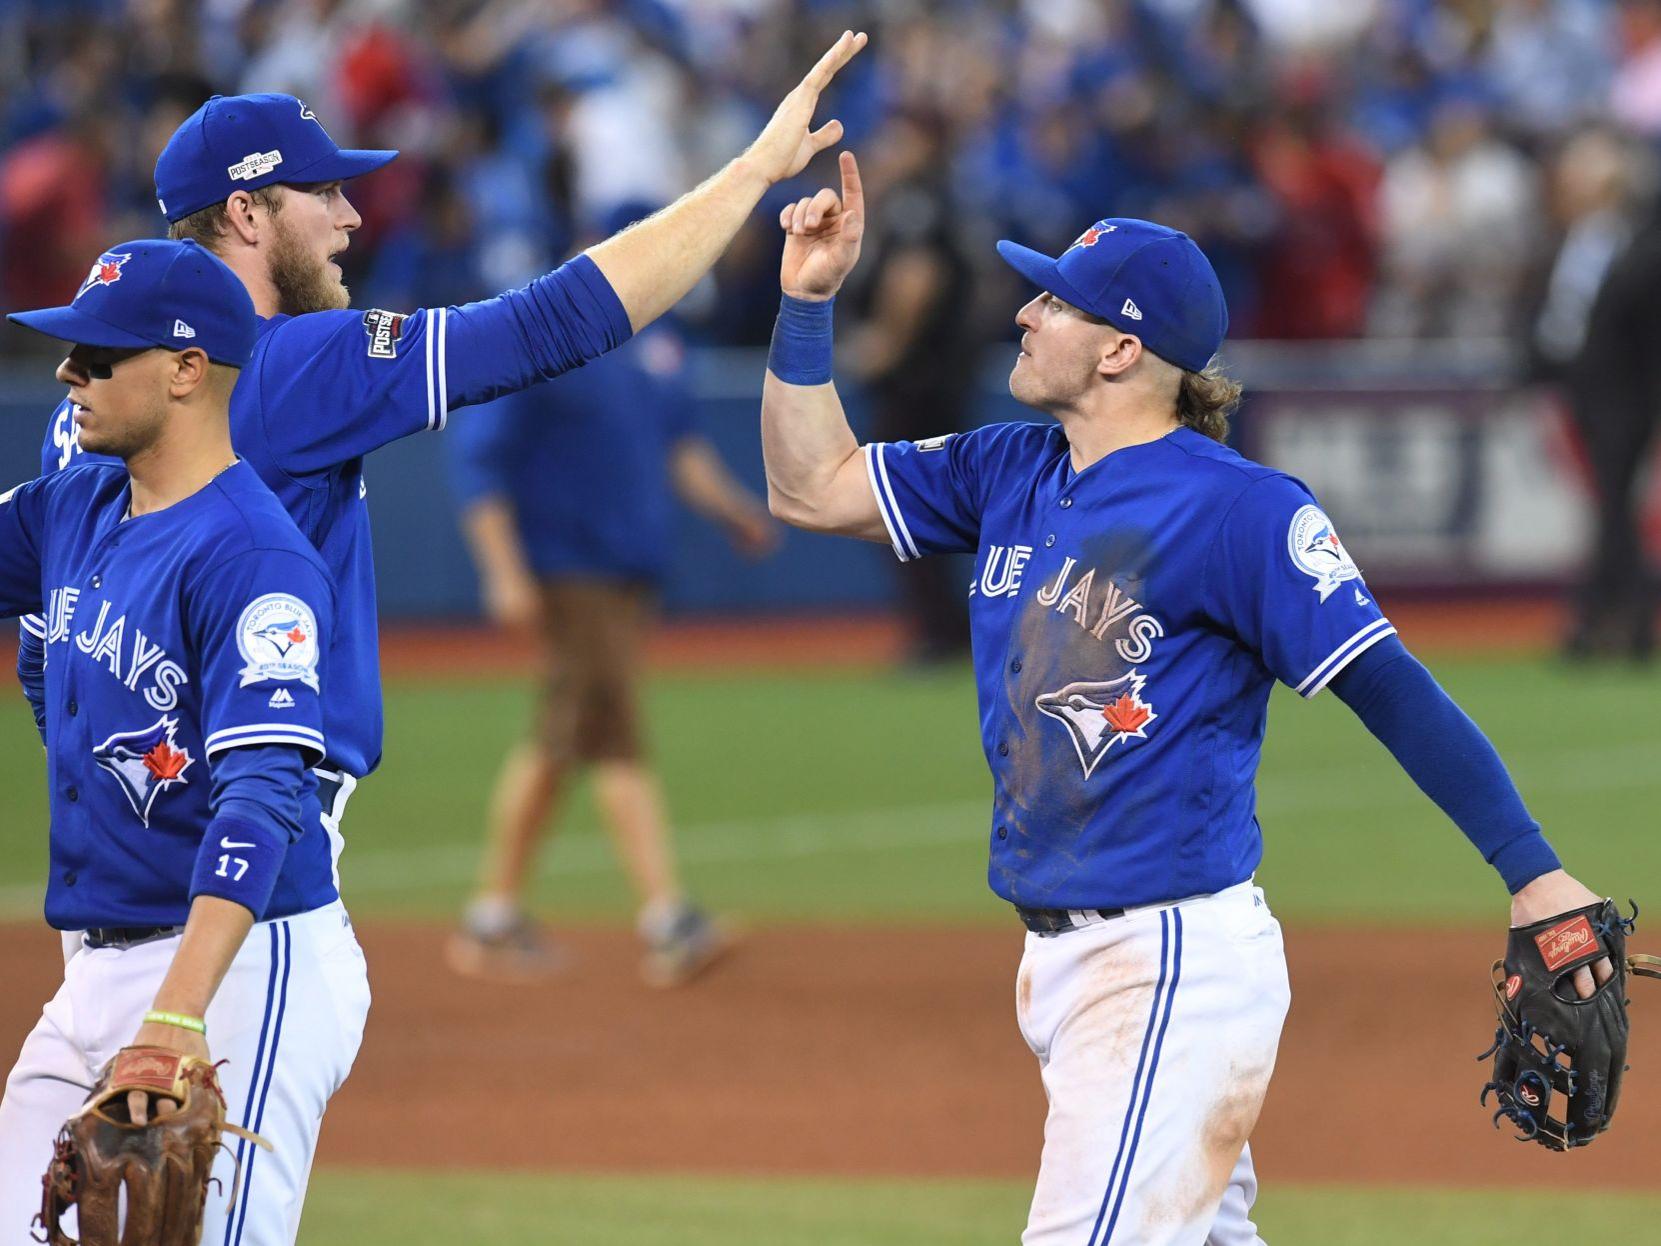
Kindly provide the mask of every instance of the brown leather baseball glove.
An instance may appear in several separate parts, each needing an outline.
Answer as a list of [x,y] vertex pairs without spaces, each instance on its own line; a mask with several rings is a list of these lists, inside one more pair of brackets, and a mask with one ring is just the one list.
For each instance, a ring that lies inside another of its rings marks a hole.
[[[127,1047],[118,1052],[105,1069],[82,1109],[62,1127],[45,1177],[42,1210],[35,1222],[48,1246],[198,1246],[214,1162],[225,1131],[270,1149],[266,1141],[225,1121],[225,1106],[214,1064],[159,1047]],[[178,1105],[169,1115],[154,1113],[145,1125],[131,1123],[127,1096],[132,1090],[163,1097]],[[77,1210],[80,1239],[70,1238],[61,1225],[71,1206]],[[119,1206],[124,1192],[126,1209],[124,1226]]]

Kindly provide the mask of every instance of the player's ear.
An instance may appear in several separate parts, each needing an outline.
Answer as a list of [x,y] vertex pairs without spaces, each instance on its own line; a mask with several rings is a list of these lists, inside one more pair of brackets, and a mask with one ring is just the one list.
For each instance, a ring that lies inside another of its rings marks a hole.
[[173,353],[173,370],[169,380],[170,397],[181,399],[199,390],[208,379],[213,367],[205,352],[197,347]]
[[1104,342],[1098,361],[1098,373],[1106,377],[1115,378],[1123,375],[1141,359],[1143,352],[1141,340],[1133,335],[1121,333],[1114,330]]
[[265,225],[263,218],[267,213],[265,206],[248,191],[239,190],[232,193],[225,202],[225,234],[250,246],[258,244]]

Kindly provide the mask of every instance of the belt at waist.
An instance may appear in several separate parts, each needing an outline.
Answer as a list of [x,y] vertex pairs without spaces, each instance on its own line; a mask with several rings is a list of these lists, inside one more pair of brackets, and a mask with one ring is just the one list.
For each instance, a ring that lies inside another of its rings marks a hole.
[[1099,909],[1051,909],[1029,908],[1017,905],[1016,912],[1029,931],[1040,934],[1056,934],[1124,916],[1127,910],[1123,908]]
[[355,776],[343,772],[317,767],[312,769],[317,781],[317,794],[322,814],[337,823],[342,819],[346,803],[354,791],[359,781]]
[[84,945],[90,949],[114,948],[122,949],[175,935],[183,931],[183,926],[158,927],[95,928],[84,931]]

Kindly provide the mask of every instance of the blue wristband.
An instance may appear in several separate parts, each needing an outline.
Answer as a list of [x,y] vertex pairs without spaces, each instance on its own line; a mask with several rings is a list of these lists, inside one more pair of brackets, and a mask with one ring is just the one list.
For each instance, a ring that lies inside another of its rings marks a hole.
[[783,294],[768,356],[768,370],[781,381],[794,385],[811,386],[828,383],[832,378],[833,333],[832,328],[834,298],[818,302],[801,300]]

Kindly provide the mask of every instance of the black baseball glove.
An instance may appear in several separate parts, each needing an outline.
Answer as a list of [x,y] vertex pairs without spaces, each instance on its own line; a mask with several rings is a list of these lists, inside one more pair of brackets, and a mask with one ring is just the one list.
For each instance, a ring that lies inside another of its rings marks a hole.
[[[1519,1129],[1519,1141],[1534,1141],[1554,1151],[1588,1145],[1611,1123],[1625,1070],[1629,1031],[1627,986],[1629,973],[1661,979],[1661,957],[1626,954],[1626,938],[1635,928],[1637,908],[1623,918],[1614,902],[1606,900],[1510,931],[1505,958],[1493,966],[1493,985],[1500,1020],[1494,1045],[1478,1059],[1493,1058],[1492,1078],[1481,1091],[1484,1105],[1492,1092],[1498,1103],[1494,1124],[1506,1117]],[[1614,973],[1588,999],[1579,998],[1572,983],[1574,972],[1607,956]],[[1561,1097],[1561,1115],[1553,1115],[1553,1094]]]

